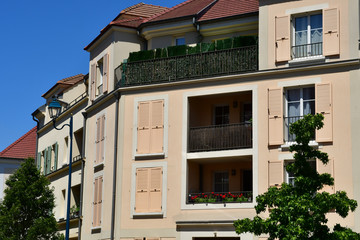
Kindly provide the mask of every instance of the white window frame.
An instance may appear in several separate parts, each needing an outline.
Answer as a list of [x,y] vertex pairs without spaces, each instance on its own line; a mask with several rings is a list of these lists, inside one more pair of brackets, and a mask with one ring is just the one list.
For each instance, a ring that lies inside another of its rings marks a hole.
[[[295,89],[300,89],[300,104],[299,102],[300,108],[300,113],[299,117],[303,117],[304,104],[303,93],[303,89],[313,87],[315,92],[315,85],[313,84],[309,85],[304,85],[293,87],[288,87],[284,88],[285,94],[284,102],[285,101],[284,107],[285,105],[285,118],[289,117],[288,106],[289,102],[288,97],[288,90]],[[284,137],[286,140],[285,136],[289,134],[290,132],[290,128],[285,126],[285,120],[284,123]],[[288,143],[295,143],[295,141],[285,141]],[[316,98],[313,99],[314,103],[314,108],[316,103]]]
[[[154,96],[151,96],[135,98],[134,101],[133,132],[133,139],[132,158],[135,159],[141,159],[147,157],[162,158],[166,158],[168,155],[168,95],[158,95]],[[137,109],[139,102],[151,101],[155,101],[153,100],[163,100],[164,102],[164,117],[163,121],[164,125],[163,146],[163,151],[162,153],[158,153],[138,154],[136,153],[137,145],[137,131],[138,117],[138,113]]]
[[[137,162],[132,165],[131,178],[131,196],[130,203],[131,217],[142,216],[161,216],[164,218],[166,217],[167,209],[167,176],[167,162]],[[136,195],[136,170],[139,168],[154,168],[156,167],[161,167],[163,172],[162,177],[162,212],[158,212],[136,213],[134,207],[135,209]]]
[[[291,177],[289,173],[288,171],[287,173],[286,166],[289,164],[294,163],[295,160],[293,159],[288,159],[283,161],[284,173],[285,177],[284,175],[284,182],[288,184],[293,184],[295,181],[295,179],[297,177],[293,176]],[[317,170],[317,162],[314,158],[313,160],[308,160],[308,162],[314,162],[315,164],[315,170]],[[292,179],[292,183],[291,181],[290,179]]]
[[[292,32],[291,37],[292,35],[292,39],[291,44],[292,42],[291,49],[291,59],[296,60],[306,59],[321,58],[323,57],[323,47],[321,47],[321,54],[317,55],[311,56],[298,57],[294,56],[293,51],[293,47],[297,46],[296,45],[296,39],[295,41],[296,36],[295,23],[296,20],[294,19],[301,17],[307,17],[307,43],[305,44],[310,44],[311,42],[311,25],[310,16],[315,15],[321,14],[321,16],[323,15],[322,11],[315,11],[311,12],[308,12],[300,14],[297,14],[291,15],[291,28]],[[322,40],[323,38],[324,33],[322,31]],[[323,28],[323,24],[325,23],[322,23],[322,30]],[[310,46],[306,47],[309,48],[309,47]]]

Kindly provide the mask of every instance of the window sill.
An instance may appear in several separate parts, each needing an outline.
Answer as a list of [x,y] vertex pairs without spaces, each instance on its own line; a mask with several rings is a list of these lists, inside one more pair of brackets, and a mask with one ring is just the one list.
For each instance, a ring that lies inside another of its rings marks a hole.
[[315,63],[324,63],[326,59],[325,58],[324,56],[312,56],[314,57],[310,57],[296,58],[294,59],[289,61],[289,66],[300,66],[307,65]]
[[135,160],[142,160],[149,159],[147,160],[156,159],[163,159],[165,158],[165,154],[164,152],[162,153],[156,153],[150,154],[152,153],[146,154],[136,154],[135,156]]
[[162,218],[164,216],[163,212],[151,212],[147,213],[133,213],[133,218]]
[[[286,142],[286,143],[280,146],[281,150],[287,150],[291,147],[290,146],[297,144],[296,142]],[[309,142],[309,146],[313,147],[316,148],[314,147],[319,147],[319,144],[314,140],[313,140]]]

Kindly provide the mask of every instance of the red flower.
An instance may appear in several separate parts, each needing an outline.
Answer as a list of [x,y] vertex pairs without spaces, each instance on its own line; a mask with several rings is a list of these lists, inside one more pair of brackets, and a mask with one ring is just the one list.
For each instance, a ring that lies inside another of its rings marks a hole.
[[224,200],[226,196],[224,195],[222,195],[222,197]]
[[204,197],[207,198],[209,196],[205,195]]
[[214,194],[214,192],[211,192],[211,194]]

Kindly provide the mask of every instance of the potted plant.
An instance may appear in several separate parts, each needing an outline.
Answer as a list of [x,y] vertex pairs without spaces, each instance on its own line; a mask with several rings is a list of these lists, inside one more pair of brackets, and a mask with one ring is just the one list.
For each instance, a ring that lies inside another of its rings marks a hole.
[[73,205],[70,209],[70,218],[78,218],[79,216],[80,207],[75,204],[76,205]]

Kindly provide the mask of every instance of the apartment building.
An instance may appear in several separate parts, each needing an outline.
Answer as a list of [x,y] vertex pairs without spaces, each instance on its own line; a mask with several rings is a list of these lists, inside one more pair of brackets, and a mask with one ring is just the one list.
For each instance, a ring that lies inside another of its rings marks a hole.
[[[66,211],[68,193],[70,195],[70,204],[71,208],[70,215],[70,222],[69,239],[76,239],[80,238],[81,224],[80,212],[83,175],[85,161],[83,147],[84,131],[85,123],[83,113],[88,103],[88,92],[87,88],[88,82],[88,75],[79,74],[57,81],[56,84],[42,95],[46,102],[31,114],[38,123],[38,129],[37,133],[38,137],[36,163],[41,172],[49,179],[54,190],[55,200],[55,207],[54,211],[60,232],[65,233],[66,221]],[[55,129],[54,124],[49,114],[48,108],[49,104],[54,98],[58,99],[62,107],[60,116],[56,118],[55,127],[62,130]],[[71,188],[68,192],[68,178],[70,159],[70,144],[71,142],[68,124],[72,115],[73,119],[73,126],[72,165],[72,173]]]
[[[324,128],[317,131],[311,145],[329,154],[331,164],[325,165],[315,160],[311,163],[320,172],[326,172],[335,177],[335,186],[323,189],[332,193],[344,189],[352,199],[360,200],[358,161],[360,136],[359,119],[359,42],[360,37],[359,2],[351,0],[304,0],[300,1],[254,0],[189,0],[171,8],[166,8],[140,3],[124,10],[84,49],[90,53],[88,97],[80,109],[85,117],[75,120],[83,129],[83,159],[87,159],[83,169],[83,194],[81,198],[81,239],[213,239],[259,239],[251,234],[235,235],[233,220],[255,216],[255,198],[269,187],[292,182],[295,178],[286,172],[285,166],[294,159],[288,148],[296,139],[289,132],[290,124],[307,114],[322,113],[325,117]],[[360,211],[356,210],[343,220],[334,213],[329,213],[329,226],[339,222],[360,232]],[[50,120],[45,118],[44,131],[52,132]],[[62,194],[56,196],[58,202],[67,192],[62,184]],[[46,94],[47,101],[56,92],[54,88]],[[48,149],[46,144],[37,149]],[[46,159],[39,162],[42,167]]]

